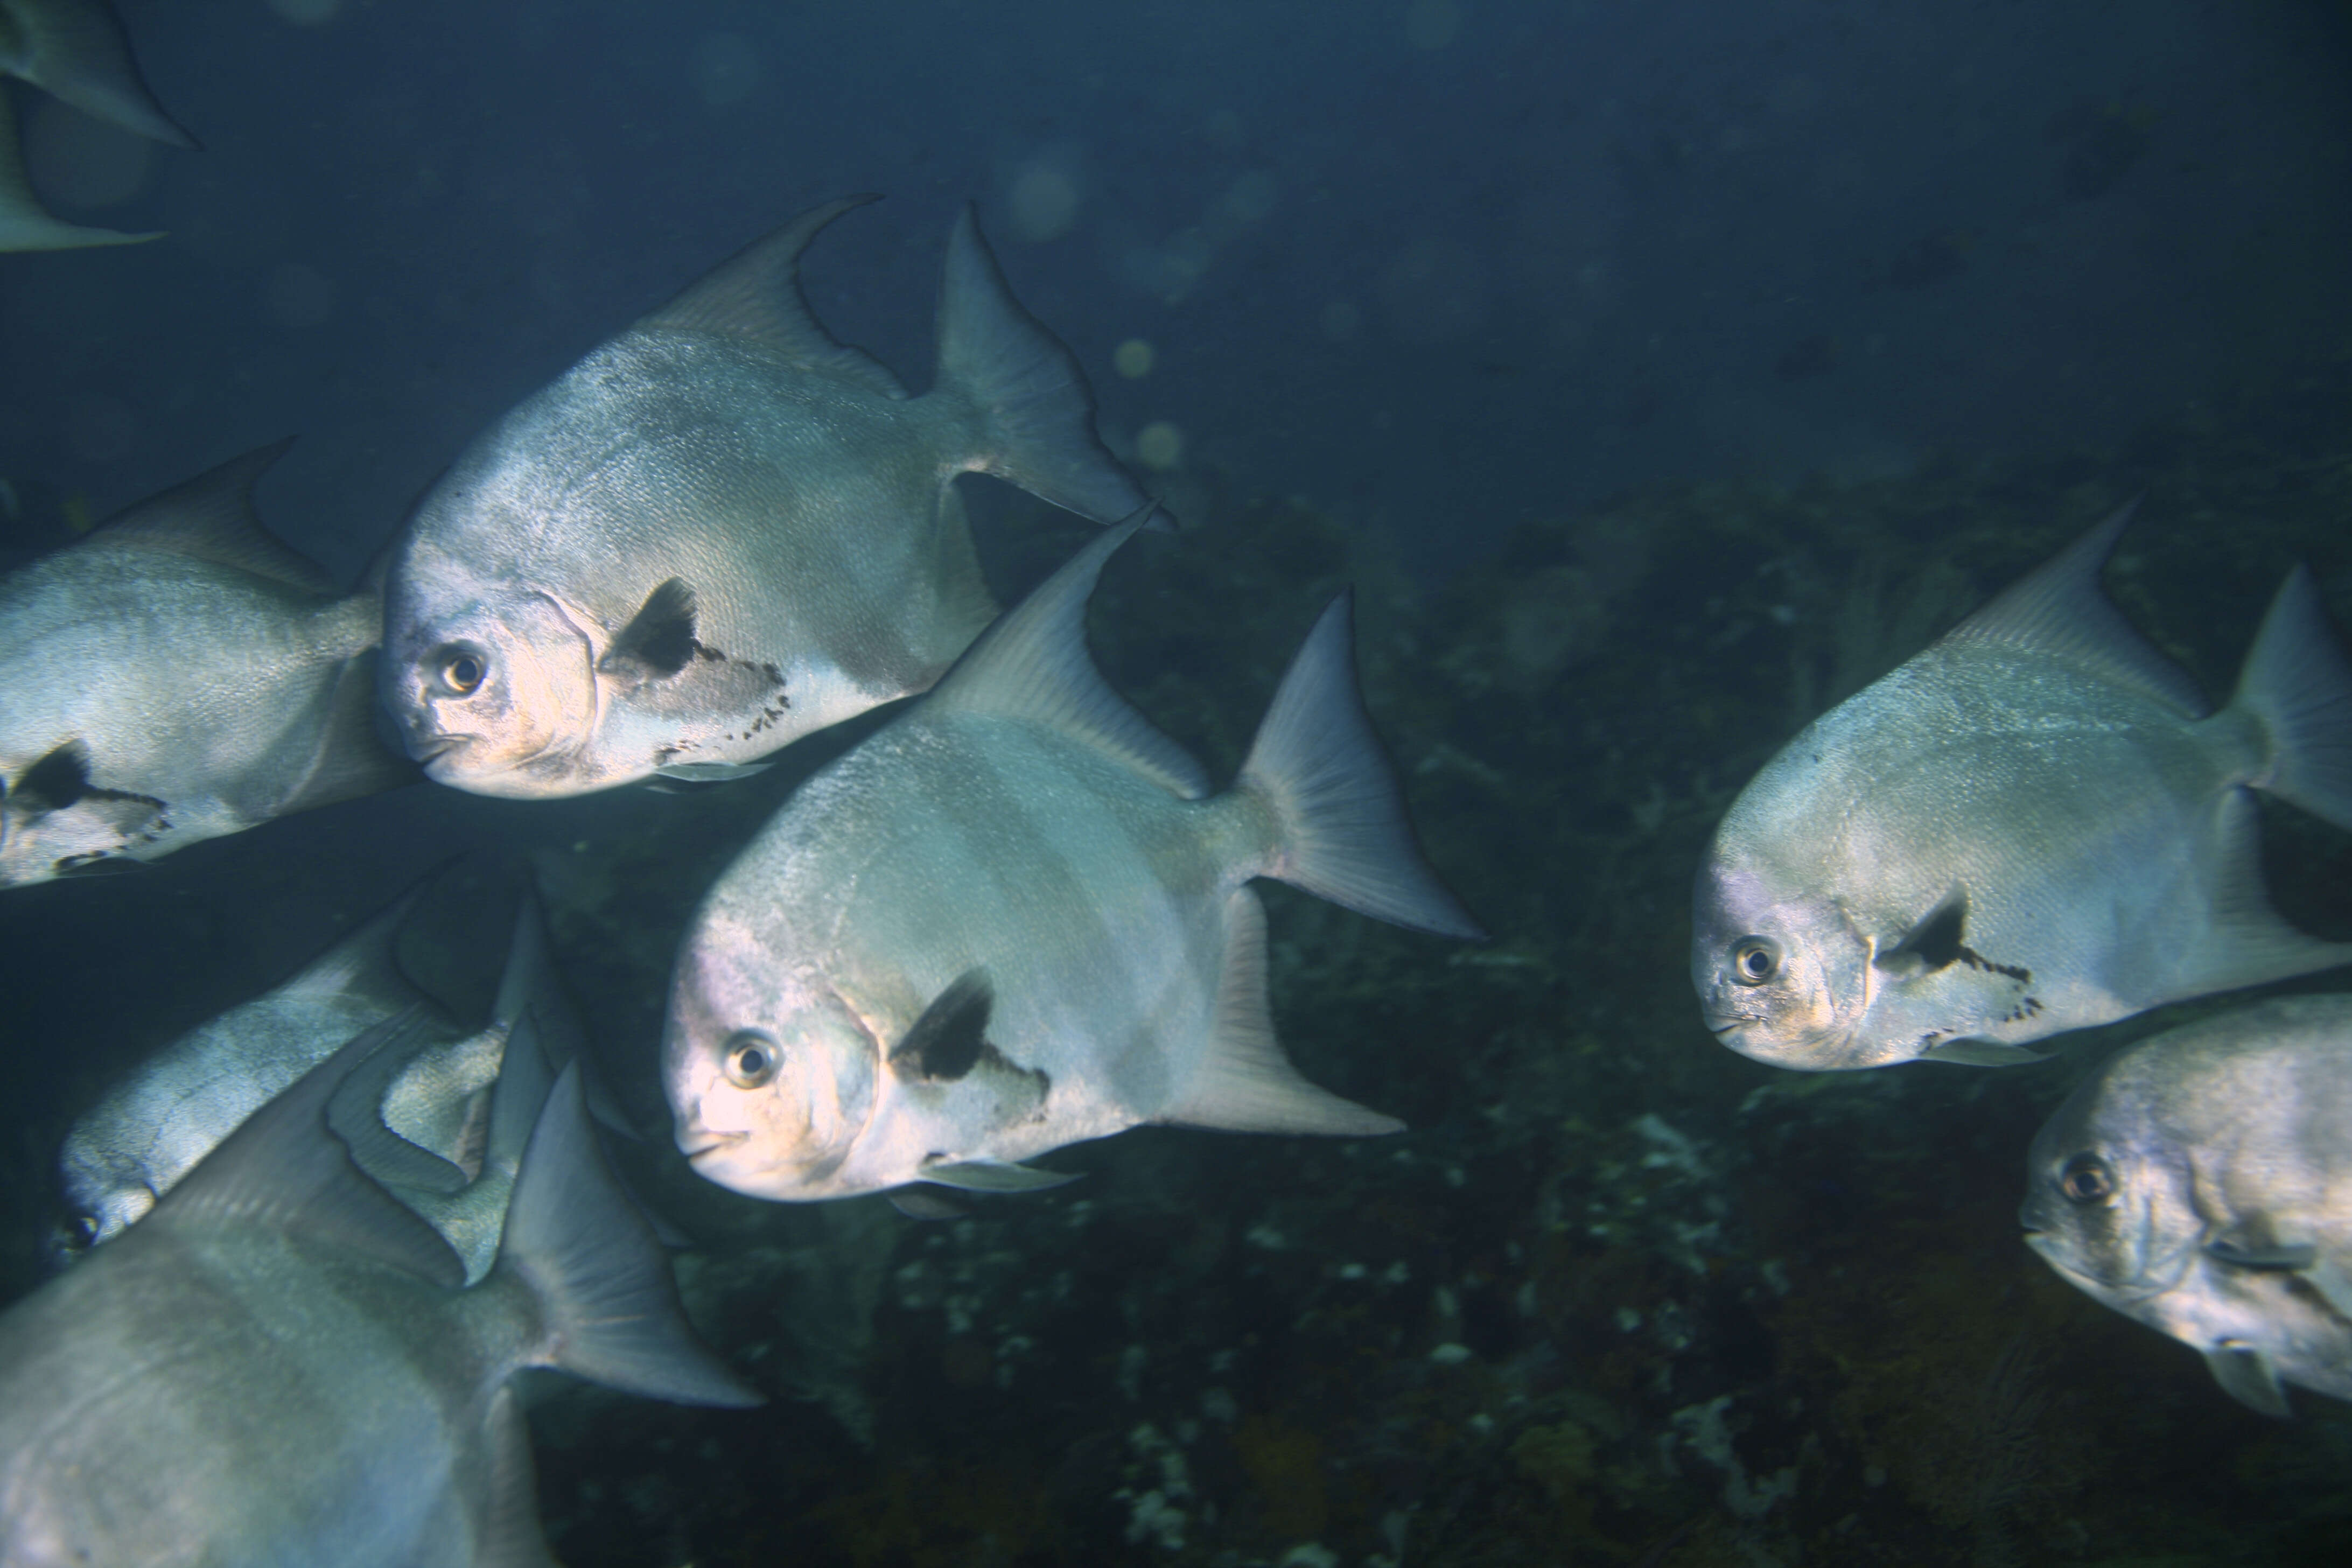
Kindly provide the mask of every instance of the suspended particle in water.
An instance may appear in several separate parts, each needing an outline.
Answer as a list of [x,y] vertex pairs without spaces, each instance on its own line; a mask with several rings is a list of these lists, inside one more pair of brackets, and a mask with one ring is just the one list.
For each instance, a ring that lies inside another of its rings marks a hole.
[[1129,339],[1120,343],[1115,351],[1113,361],[1117,374],[1124,379],[1140,379],[1150,373],[1156,362],[1156,353],[1152,344],[1141,339]]
[[1136,448],[1138,459],[1148,468],[1162,472],[1175,470],[1181,461],[1184,440],[1182,433],[1174,424],[1165,421],[1156,421],[1147,425],[1138,433]]

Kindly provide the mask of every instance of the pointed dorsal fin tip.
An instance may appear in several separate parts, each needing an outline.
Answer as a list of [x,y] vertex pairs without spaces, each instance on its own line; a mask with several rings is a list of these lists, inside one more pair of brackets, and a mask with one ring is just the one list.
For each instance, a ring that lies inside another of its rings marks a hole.
[[91,541],[167,551],[230,568],[320,597],[340,597],[338,583],[325,569],[268,531],[255,510],[254,492],[260,479],[293,446],[296,437],[289,436],[247,452],[121,510],[93,531]]
[[634,330],[698,332],[755,342],[803,369],[837,375],[898,402],[909,395],[893,373],[863,351],[839,342],[825,330],[808,305],[799,281],[799,261],[818,233],[845,213],[880,199],[877,195],[861,194],[836,199],[808,210],[736,252],[660,307],[638,320]]
[[1206,772],[1176,741],[1162,732],[1108,685],[1093,661],[1084,635],[1086,609],[1105,563],[1156,511],[1154,502],[1103,531],[1029,595],[983,632],[923,700],[925,707],[984,712],[1036,721],[1094,746],[1129,764],[1185,799],[1201,799],[1211,790]]
[[2136,497],[1976,610],[1944,636],[1937,647],[2000,647],[2054,658],[2152,699],[2189,718],[2205,718],[2211,707],[2197,683],[2131,624],[2101,588],[2100,578],[2114,547],[2140,504]]

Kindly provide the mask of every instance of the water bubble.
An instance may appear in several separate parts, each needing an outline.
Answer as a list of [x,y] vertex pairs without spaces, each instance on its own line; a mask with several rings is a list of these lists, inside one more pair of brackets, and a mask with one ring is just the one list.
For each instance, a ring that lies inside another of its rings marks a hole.
[[721,32],[706,35],[696,45],[693,69],[697,95],[707,109],[719,109],[742,100],[755,90],[764,71],[758,55],[746,40],[734,34]]
[[1462,21],[1460,8],[1454,0],[1413,0],[1406,13],[1405,30],[1408,40],[1414,47],[1428,51],[1441,49],[1454,42]]
[[61,204],[85,207],[107,206],[130,200],[145,189],[152,168],[153,142],[83,114],[54,100],[44,100],[30,118],[25,152],[26,167],[41,191]]
[[1148,468],[1163,472],[1174,469],[1181,464],[1184,442],[1182,432],[1174,424],[1165,421],[1156,421],[1147,425],[1137,434],[1136,457]]
[[334,314],[337,290],[331,281],[308,265],[292,261],[278,264],[269,273],[263,288],[263,305],[268,315],[278,325],[292,330],[321,325]]
[[1150,374],[1155,363],[1156,354],[1152,345],[1142,339],[1129,339],[1120,343],[1115,351],[1113,363],[1118,374],[1126,379],[1139,379]]
[[1013,230],[1017,237],[1028,243],[1042,243],[1063,237],[1074,226],[1082,196],[1070,172],[1051,163],[1040,162],[1029,164],[1015,178],[1008,194]]

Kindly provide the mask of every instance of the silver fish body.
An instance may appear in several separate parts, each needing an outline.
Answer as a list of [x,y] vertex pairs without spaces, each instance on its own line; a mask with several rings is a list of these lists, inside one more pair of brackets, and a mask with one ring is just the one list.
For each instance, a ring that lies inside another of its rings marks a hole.
[[283,446],[251,453],[133,508],[82,540],[0,577],[0,887],[37,882],[116,858],[153,859],[194,842],[249,828],[277,816],[407,783],[413,771],[377,740],[372,713],[373,651],[380,636],[378,601],[369,590],[341,596],[318,568],[265,533],[251,514],[251,487]]
[[2352,1400],[2352,996],[2279,997],[2165,1032],[2115,1055],[2081,1084],[2038,1133],[2028,1158],[2029,1194],[2020,1212],[2030,1245],[2063,1278],[2099,1301],[2200,1351],[2229,1393],[2266,1414],[2286,1414],[2284,1383]]
[[267,1563],[456,1568],[548,1562],[534,1512],[528,1436],[509,1379],[526,1366],[558,1366],[614,1387],[689,1403],[753,1403],[686,1331],[660,1249],[622,1198],[594,1146],[574,1078],[560,1083],[530,1141],[498,1268],[471,1290],[445,1243],[353,1168],[322,1115],[339,1076],[406,1026],[397,1021],[362,1036],[244,1124],[134,1229],[0,1316],[0,1561],[14,1568]]
[[567,796],[653,776],[730,777],[795,738],[932,684],[993,614],[951,481],[962,471],[991,471],[1101,521],[1128,514],[1143,498],[1094,436],[1092,396],[1075,358],[1012,298],[969,212],[952,235],[940,311],[940,370],[931,392],[913,398],[879,363],[827,337],[800,298],[795,272],[802,249],[856,198],[812,211],[604,344],[478,438],[421,502],[392,563],[386,590],[384,698],[411,752],[435,779],[481,794],[525,797]]
[[[351,1075],[331,1103],[332,1121],[363,1171],[434,1224],[478,1280],[493,1258],[520,1145],[517,1137],[499,1144],[492,1091],[507,1068],[511,1034],[527,1013],[539,1015],[536,1034],[559,1065],[573,1059],[577,1025],[551,970],[537,901],[526,896],[488,1026],[470,1032],[433,1007],[402,973],[394,950],[398,931],[422,889],[414,889],[272,991],[228,1010],[179,1037],[118,1082],[73,1124],[59,1156],[60,1177],[70,1219],[63,1244],[68,1255],[112,1239],[144,1215],[235,1128],[359,1033],[415,1009],[417,1038],[405,1051],[384,1051]],[[526,1136],[540,1100],[527,1090],[520,1133]],[[543,1094],[545,1071],[527,1068]]]
[[2268,908],[2259,868],[2257,788],[2352,826],[2352,675],[2333,645],[2309,575],[2297,568],[2273,603],[2231,703],[2211,713],[2192,681],[2136,633],[2097,590],[2097,573],[2127,514],[2119,513],[1906,664],[1815,721],[1749,782],[1719,826],[1695,890],[1693,976],[1708,1026],[1730,1047],[1775,1065],[1812,1070],[1874,1067],[1926,1058],[1987,1065],[2036,1059],[2024,1043],[2207,993],[2265,983],[2352,961],[2352,948],[2298,933]]
[[1103,560],[1134,525],[1098,540],[988,634],[930,696],[806,783],[712,887],[681,943],[667,1029],[667,1084],[679,1144],[706,1178],[763,1198],[817,1199],[924,1183],[1011,1190],[1053,1181],[1018,1163],[1043,1151],[1151,1121],[1229,1129],[1366,1134],[1400,1124],[1308,1085],[1283,1058],[1267,1014],[1265,919],[1249,880],[1273,875],[1401,925],[1465,937],[1477,930],[1422,860],[1354,687],[1345,600],[1328,613],[1296,661],[1234,789],[1212,798],[1196,763],[1105,686],[1083,647],[1083,608]]

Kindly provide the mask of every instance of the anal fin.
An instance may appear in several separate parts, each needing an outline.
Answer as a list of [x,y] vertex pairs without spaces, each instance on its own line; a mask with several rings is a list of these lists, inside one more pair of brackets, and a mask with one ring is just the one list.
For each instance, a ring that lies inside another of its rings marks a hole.
[[2283,1385],[2278,1377],[2274,1362],[2266,1352],[2242,1344],[2225,1343],[2204,1352],[2206,1363],[2221,1387],[2237,1400],[2261,1414],[2284,1419],[2293,1415]]
[[1273,1028],[1267,989],[1266,927],[1263,906],[1255,893],[1245,886],[1233,893],[1226,909],[1227,935],[1211,1037],[1191,1083],[1153,1120],[1219,1130],[1356,1136],[1379,1135],[1402,1131],[1403,1122],[1326,1091],[1301,1077],[1285,1057]]

